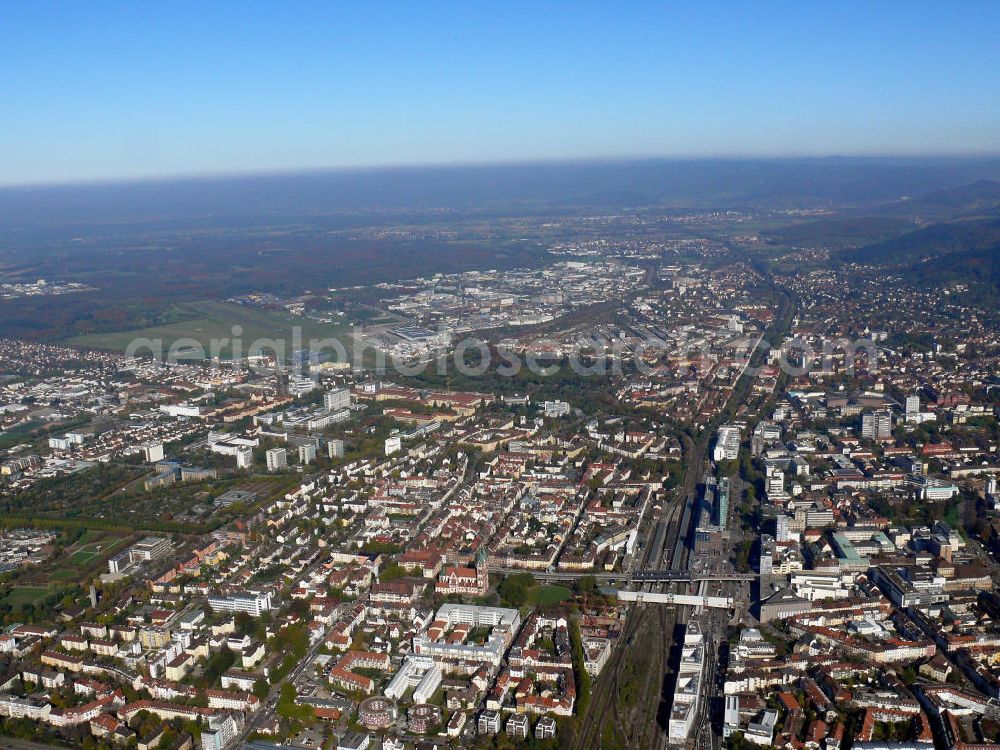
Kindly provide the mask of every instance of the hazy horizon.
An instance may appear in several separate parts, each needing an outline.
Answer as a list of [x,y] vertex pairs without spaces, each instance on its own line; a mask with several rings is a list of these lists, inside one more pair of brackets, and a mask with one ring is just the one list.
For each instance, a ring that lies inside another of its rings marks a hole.
[[285,223],[362,212],[424,212],[443,208],[482,213],[596,207],[613,210],[657,206],[670,209],[789,207],[870,207],[984,180],[1000,180],[1000,156],[983,158],[961,157],[839,157],[820,158],[583,160],[294,171],[150,179],[116,180],[0,188],[0,227],[15,228],[201,219],[224,221],[238,216],[244,221]]
[[554,158],[445,161],[398,163],[380,163],[332,166],[299,166],[235,169],[227,171],[204,171],[108,176],[15,182],[0,182],[0,191],[11,191],[52,188],[79,188],[141,184],[162,184],[266,178],[364,175],[443,170],[459,170],[562,167],[647,164],[778,163],[842,162],[899,163],[958,163],[1000,159],[1000,148],[994,150],[978,152],[874,153],[731,154],[679,155],[661,154],[639,155],[618,155]]
[[0,32],[5,95],[0,101],[0,184],[10,186],[340,169],[648,158],[762,158],[840,155],[979,155],[1000,153],[1000,101],[991,96],[1000,59],[992,31],[1000,26],[1000,5],[970,2],[959,7],[889,3],[872,6],[858,2],[825,7],[787,4],[768,12],[719,4],[689,8],[642,2],[627,7],[506,5],[504,11],[462,4],[434,6],[298,4],[294,15],[279,7],[230,3],[75,7],[42,3],[10,7]]

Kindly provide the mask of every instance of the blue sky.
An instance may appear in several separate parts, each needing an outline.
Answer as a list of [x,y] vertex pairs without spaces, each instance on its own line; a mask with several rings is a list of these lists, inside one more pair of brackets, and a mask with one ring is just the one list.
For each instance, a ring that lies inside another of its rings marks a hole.
[[7,3],[0,21],[0,184],[10,184],[312,168],[646,156],[713,156],[988,153],[1000,152],[1000,2],[732,3],[490,3],[468,0],[462,3],[278,2]]

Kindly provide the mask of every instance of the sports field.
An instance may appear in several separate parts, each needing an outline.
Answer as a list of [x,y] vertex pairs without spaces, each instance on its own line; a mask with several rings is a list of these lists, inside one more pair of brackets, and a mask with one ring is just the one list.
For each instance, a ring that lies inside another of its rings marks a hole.
[[107,548],[107,544],[97,542],[84,545],[72,552],[68,559],[75,565],[85,565],[98,556]]
[[48,577],[55,581],[80,581],[99,567],[102,561],[125,546],[129,540],[127,536],[99,530],[89,530],[72,545],[66,549],[65,557],[48,571]]
[[[212,341],[220,342],[216,351],[224,357],[232,356],[232,340],[241,339],[240,349],[244,355],[273,351],[271,339],[283,341],[284,355],[288,358],[295,349],[307,347],[310,339],[338,338],[345,342],[347,329],[346,325],[326,324],[280,312],[268,311],[224,302],[204,301],[180,304],[177,309],[178,315],[184,319],[163,325],[117,332],[92,334],[70,338],[65,343],[92,348],[113,351],[125,351],[134,340],[143,339],[159,342],[165,355],[173,345],[178,357],[195,357],[212,355]],[[300,338],[294,336],[297,327]]]
[[568,599],[572,596],[572,591],[565,587],[556,585],[538,585],[529,590],[527,599],[530,604],[541,605],[552,605],[557,604]]

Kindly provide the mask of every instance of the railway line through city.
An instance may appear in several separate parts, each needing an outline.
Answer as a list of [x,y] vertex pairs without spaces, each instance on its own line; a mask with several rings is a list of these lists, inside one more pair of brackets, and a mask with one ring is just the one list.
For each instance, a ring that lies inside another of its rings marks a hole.
[[[636,602],[627,609],[625,628],[608,664],[598,679],[589,709],[578,729],[575,747],[581,750],[601,749],[604,727],[611,716],[613,720],[612,731],[627,739],[625,747],[659,748],[667,746],[666,726],[669,717],[672,676],[669,654],[675,645],[675,636],[689,621],[692,608],[684,606],[667,607]],[[778,309],[769,329],[758,339],[720,414],[701,430],[696,439],[685,435],[685,475],[672,503],[665,505],[650,534],[638,565],[633,568],[633,579],[662,566],[671,571],[682,572],[688,571],[698,486],[705,476],[709,442],[718,424],[731,417],[746,398],[753,378],[748,368],[759,365],[765,353],[760,344],[766,340],[778,338],[788,332],[795,305],[791,295],[780,292]],[[648,716],[652,706],[654,721],[643,720],[643,728],[635,728],[632,721],[623,721],[618,706],[618,696],[628,653],[640,646],[648,666],[643,680],[647,686],[658,676],[661,689],[640,694],[639,707],[630,713],[630,718]],[[663,592],[677,583],[665,577],[647,581],[633,580],[642,591]],[[697,720],[703,724],[707,715],[709,698],[706,694]],[[655,657],[649,658],[652,644],[657,644]],[[636,736],[642,744],[628,744]],[[713,672],[715,663],[710,661],[708,671]],[[686,581],[690,581],[690,576],[678,576]],[[652,619],[649,612],[658,612]]]

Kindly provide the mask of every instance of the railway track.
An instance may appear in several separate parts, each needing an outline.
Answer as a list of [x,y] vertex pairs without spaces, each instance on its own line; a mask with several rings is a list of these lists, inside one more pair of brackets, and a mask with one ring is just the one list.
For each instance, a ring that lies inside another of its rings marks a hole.
[[[674,610],[635,602],[627,611],[626,629],[604,671],[599,677],[589,710],[577,736],[575,746],[580,750],[592,750],[601,747],[601,733],[609,716],[614,712],[615,730],[628,741],[627,747],[657,748],[665,744],[658,719],[668,670],[667,655],[673,642],[673,624],[687,624],[691,613],[688,607],[679,607]],[[710,438],[718,424],[731,418],[746,398],[753,379],[744,368],[720,414],[706,424],[697,439],[683,435],[686,470],[675,500],[661,511],[637,569],[646,570],[663,562],[665,551],[670,551],[669,562],[664,566],[672,570],[688,570],[690,546],[685,544],[692,520],[697,487],[704,475]],[[626,718],[619,715],[617,700],[618,689],[627,653],[640,638],[643,627],[650,626],[648,614],[652,606],[658,610],[656,624],[658,631],[652,638],[641,637],[643,645],[658,652],[644,677],[647,688],[655,675],[661,679],[660,689],[641,697],[644,702]],[[748,365],[760,365],[766,353],[760,346],[762,339],[787,334],[795,307],[794,299],[785,290],[779,290],[779,310],[772,323],[757,342],[749,357]],[[644,582],[639,585],[644,592],[669,591],[670,582]],[[649,703],[654,703],[654,721],[647,721]]]
[[[665,671],[665,660],[672,638],[669,612],[663,607],[634,603],[627,610],[625,627],[617,645],[597,682],[588,711],[578,729],[575,747],[582,750],[600,747],[603,729],[609,717],[614,719],[615,729],[630,740],[637,734],[644,738],[651,732],[655,736],[658,732],[656,716],[659,709],[660,685],[655,690],[644,692],[643,696],[655,695],[658,699],[652,704],[653,721],[635,722],[625,720],[619,713],[617,694],[628,652],[640,638],[644,643],[650,639],[655,652],[656,668],[647,670],[644,689],[648,690],[652,679],[661,679]],[[675,550],[671,560],[671,567],[682,561],[687,564],[682,544],[678,553],[684,509],[689,505],[700,474],[704,447],[696,452],[697,462],[689,466],[676,501],[666,506],[657,520],[637,566],[639,570],[649,570],[661,566],[665,549]],[[651,638],[642,631],[651,611],[656,613],[655,629]],[[642,591],[661,591],[665,583],[649,581],[641,584]],[[654,747],[657,743],[650,745],[629,743],[630,747]],[[640,703],[646,709],[648,703]]]
[[[575,746],[579,750],[592,750],[601,746],[602,733],[607,722],[612,718],[615,731],[627,739],[629,747],[656,747],[660,745],[658,716],[662,700],[662,682],[667,670],[667,656],[673,639],[673,612],[663,607],[633,603],[626,612],[626,625],[618,644],[598,680],[589,709],[578,729]],[[665,552],[670,550],[669,569],[685,570],[688,563],[688,551],[684,542],[696,490],[703,473],[708,441],[706,436],[698,441],[688,440],[689,453],[687,467],[675,501],[665,506],[655,524],[638,565],[637,570],[649,570],[663,566]],[[646,670],[640,704],[625,717],[620,714],[617,698],[627,654],[640,640],[645,647],[645,659],[653,661]],[[640,584],[641,590],[649,592],[662,592],[669,583],[651,581]],[[650,622],[650,611],[655,611],[655,622]],[[654,629],[644,633],[643,627]]]
[[600,747],[602,731],[609,714],[616,706],[616,687],[620,678],[628,646],[633,642],[649,609],[633,604],[629,611],[628,618],[620,639],[619,647],[615,649],[601,674],[592,698],[590,710],[583,716],[583,720],[578,729],[576,747],[580,750]]
[[661,606],[655,608],[657,615],[657,633],[653,639],[654,646],[651,650],[651,659],[653,663],[646,673],[641,695],[651,697],[648,701],[641,702],[633,712],[628,723],[619,727],[629,739],[627,747],[644,748],[653,748],[659,745],[659,725],[658,721],[663,703],[663,676],[666,671],[666,661],[671,646],[673,626],[675,621],[671,611]]

